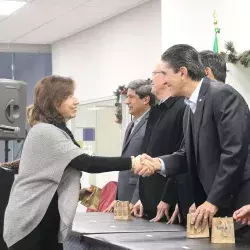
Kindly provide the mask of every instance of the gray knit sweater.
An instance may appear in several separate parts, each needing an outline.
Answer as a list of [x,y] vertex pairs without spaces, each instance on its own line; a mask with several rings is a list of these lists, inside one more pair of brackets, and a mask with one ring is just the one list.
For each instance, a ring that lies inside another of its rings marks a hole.
[[68,233],[71,229],[78,201],[80,185],[81,172],[71,168],[66,168],[69,163],[76,157],[84,152],[74,144],[67,133],[52,125],[43,123],[39,123],[30,130],[25,142],[20,163],[19,173],[16,177],[11,192],[8,205],[5,213],[4,224],[4,239],[9,247],[22,239],[34,230],[41,221],[44,216],[56,190],[58,193],[58,207],[61,219],[60,223],[59,238],[59,242],[63,242],[67,237]]

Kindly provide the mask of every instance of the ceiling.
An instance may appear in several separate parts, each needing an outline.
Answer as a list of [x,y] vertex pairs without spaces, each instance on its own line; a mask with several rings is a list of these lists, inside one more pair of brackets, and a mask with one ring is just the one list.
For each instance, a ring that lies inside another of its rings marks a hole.
[[26,0],[27,4],[16,12],[7,17],[0,16],[0,43],[9,43],[42,44],[50,44],[93,26],[150,0]]

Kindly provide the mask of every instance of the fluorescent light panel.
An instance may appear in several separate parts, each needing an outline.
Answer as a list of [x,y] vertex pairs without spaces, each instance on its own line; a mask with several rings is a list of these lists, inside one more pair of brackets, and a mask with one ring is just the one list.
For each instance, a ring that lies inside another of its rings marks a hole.
[[0,16],[6,16],[10,15],[28,3],[24,1],[12,1],[4,0],[0,0]]

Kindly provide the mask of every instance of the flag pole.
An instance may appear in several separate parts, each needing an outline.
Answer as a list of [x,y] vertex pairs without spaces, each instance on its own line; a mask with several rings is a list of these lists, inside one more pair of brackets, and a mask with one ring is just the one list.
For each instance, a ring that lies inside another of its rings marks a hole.
[[218,26],[218,22],[215,10],[213,14],[214,20],[213,22],[214,24],[215,37],[214,40],[213,51],[216,53],[220,53],[219,38],[220,28]]

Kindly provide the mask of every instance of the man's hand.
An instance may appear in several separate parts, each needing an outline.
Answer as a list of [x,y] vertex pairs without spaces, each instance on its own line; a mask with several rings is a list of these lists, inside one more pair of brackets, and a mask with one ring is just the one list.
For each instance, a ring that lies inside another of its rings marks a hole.
[[145,158],[140,155],[138,156],[132,160],[133,168],[134,173],[137,174],[140,172],[143,177],[148,176],[150,176],[154,174],[155,172],[154,166],[148,161],[148,162],[143,159]]
[[197,230],[200,228],[201,231],[203,231],[208,223],[210,228],[212,224],[212,220],[214,216],[218,210],[218,208],[212,204],[206,201],[201,205],[200,205],[192,215],[191,222],[191,224],[195,225],[195,229]]
[[136,164],[135,170],[135,174],[139,174],[139,175],[144,177],[146,176],[150,176],[154,174],[157,171],[161,170],[161,163],[159,159],[157,158],[152,158],[149,156],[145,154],[144,154],[140,156],[140,161],[137,161]]
[[[107,213],[113,213],[114,212],[114,208],[116,201],[115,199],[108,207],[109,208],[107,208],[102,212]],[[129,205],[130,213],[132,213],[133,209],[133,205],[131,202]]]
[[157,222],[161,220],[164,216],[165,215],[167,219],[168,222],[170,219],[169,212],[169,208],[170,208],[169,204],[166,203],[162,201],[158,204],[157,209],[157,213],[156,217],[151,220],[151,222]]
[[133,210],[132,213],[133,213],[135,217],[141,218],[143,216],[144,212],[143,206],[140,200],[133,206]]
[[190,207],[189,210],[189,214],[195,213],[196,209],[196,206],[194,202]]
[[176,218],[178,217],[178,222],[181,223],[181,216],[179,210],[178,204],[176,204],[175,209],[170,219],[167,223],[168,224],[173,224]]
[[246,205],[234,212],[233,217],[236,221],[242,223],[242,224],[246,224],[250,225],[250,205]]
[[129,205],[130,213],[133,214],[133,210],[134,206],[131,202]]

